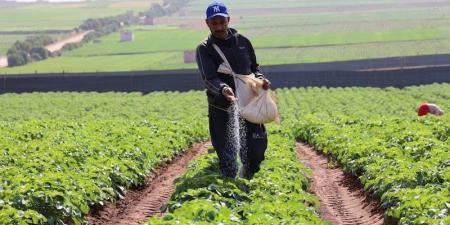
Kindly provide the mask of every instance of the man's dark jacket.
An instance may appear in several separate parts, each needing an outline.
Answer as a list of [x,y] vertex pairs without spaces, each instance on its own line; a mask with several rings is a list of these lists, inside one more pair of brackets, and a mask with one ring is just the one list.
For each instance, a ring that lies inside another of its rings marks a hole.
[[216,71],[223,62],[223,60],[213,47],[214,42],[223,52],[230,64],[233,70],[237,74],[241,74],[245,75],[253,73],[260,78],[264,77],[259,70],[259,66],[256,60],[254,49],[250,41],[244,36],[240,34],[235,30],[230,28],[228,38],[224,40],[219,39],[210,34],[208,38],[203,41],[197,48],[196,55],[197,64],[206,88],[207,88],[208,103],[214,107],[226,110],[231,105],[222,94],[222,89],[227,86],[232,88],[235,94],[236,93],[233,79],[231,75],[220,73]]

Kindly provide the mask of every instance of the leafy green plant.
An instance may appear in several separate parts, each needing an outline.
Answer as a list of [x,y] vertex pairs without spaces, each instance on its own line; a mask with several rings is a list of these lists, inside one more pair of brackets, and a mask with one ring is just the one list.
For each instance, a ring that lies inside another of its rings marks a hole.
[[450,122],[450,116],[446,114],[440,117],[430,116],[418,118],[415,109],[418,104],[425,101],[433,102],[446,109],[450,107],[449,96],[450,84],[435,84],[402,89],[388,88],[384,89],[372,88],[299,88],[278,90],[278,97],[283,119],[283,124],[293,135],[307,142],[341,165],[344,170],[359,176],[366,190],[382,200],[382,207],[387,208],[386,221],[401,224],[448,224],[450,217],[448,212],[450,199],[448,192],[450,181],[449,161],[450,157],[450,145],[448,141],[448,129]]
[[110,93],[103,94],[89,93],[71,93],[25,94],[21,95],[11,94],[0,96],[0,101],[2,105],[0,127],[0,174],[0,224],[83,224],[85,216],[93,206],[100,206],[109,201],[113,202],[123,197],[128,189],[143,184],[145,177],[160,165],[172,159],[193,143],[204,140],[208,135],[205,118],[206,103],[198,100],[203,98],[203,93],[199,92],[183,93],[153,93],[149,95]]
[[219,173],[218,163],[216,153],[211,148],[210,153],[190,165],[187,173],[177,181],[176,191],[172,196],[170,201],[164,209],[168,211],[165,216],[151,218],[146,224],[256,224],[330,224],[319,219],[316,209],[319,205],[318,199],[307,192],[308,186],[308,179],[302,174],[306,171],[297,161],[295,153],[295,141],[287,136],[285,132],[281,132],[278,128],[272,127],[269,136],[270,143],[266,155],[266,159],[262,164],[261,169],[252,180],[223,178]]

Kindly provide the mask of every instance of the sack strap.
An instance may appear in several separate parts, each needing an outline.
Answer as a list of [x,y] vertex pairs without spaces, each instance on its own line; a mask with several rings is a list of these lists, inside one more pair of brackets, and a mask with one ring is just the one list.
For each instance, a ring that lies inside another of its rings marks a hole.
[[222,59],[226,65],[227,66],[230,68],[233,73],[234,74],[235,74],[231,67],[231,66],[228,61],[221,49],[214,43],[212,45],[214,49],[215,49]]
[[232,73],[233,74],[228,74],[231,76],[238,79],[239,80],[245,84],[246,83],[243,79],[238,76],[236,76],[236,74],[233,70],[226,57],[221,49],[214,43],[212,45],[213,47],[220,56],[224,62],[223,63],[229,68]]

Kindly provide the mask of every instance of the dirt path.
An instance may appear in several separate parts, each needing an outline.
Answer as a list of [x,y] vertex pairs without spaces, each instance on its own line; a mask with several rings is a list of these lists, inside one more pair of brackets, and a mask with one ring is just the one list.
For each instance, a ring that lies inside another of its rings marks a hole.
[[84,36],[93,31],[94,30],[88,30],[90,31],[86,31],[75,34],[64,39],[51,44],[45,47],[48,51],[53,52],[61,50],[65,44],[72,43],[77,43],[82,41],[84,37]]
[[[86,31],[75,34],[68,37],[64,39],[51,44],[44,47],[48,50],[48,51],[53,52],[61,50],[65,44],[70,43],[77,43],[82,41],[84,37],[84,36],[93,31],[94,30],[88,30],[90,31]],[[6,57],[2,56],[0,56],[0,68],[3,68],[8,66],[8,62]]]
[[160,214],[160,207],[169,200],[170,197],[174,190],[174,180],[184,174],[188,163],[206,152],[211,145],[210,141],[205,143],[196,144],[184,154],[162,168],[152,176],[150,176],[145,187],[139,190],[129,191],[123,200],[121,200],[115,205],[110,203],[96,212],[92,212],[90,216],[87,219],[90,225],[136,225],[143,222],[153,215]]
[[7,57],[5,56],[0,56],[0,68],[3,68],[8,66],[8,64]]
[[359,180],[355,177],[350,175],[344,174],[340,168],[336,168],[332,169],[328,168],[328,160],[326,156],[322,155],[308,146],[303,144],[297,144],[297,151],[299,159],[303,164],[312,169],[313,173],[311,189],[312,193],[319,197],[321,202],[320,211],[322,218],[331,221],[335,225],[380,225],[385,223],[383,218],[384,211],[379,208],[380,203],[366,195]]

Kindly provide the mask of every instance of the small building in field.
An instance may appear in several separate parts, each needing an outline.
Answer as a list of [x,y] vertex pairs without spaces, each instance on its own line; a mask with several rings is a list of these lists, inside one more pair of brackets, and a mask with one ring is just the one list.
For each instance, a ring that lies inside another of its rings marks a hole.
[[143,25],[154,25],[154,18],[150,16],[145,16],[143,20]]
[[134,35],[132,31],[125,31],[121,32],[121,42],[126,42],[133,41],[134,39]]
[[196,63],[196,57],[195,53],[197,53],[193,50],[187,50],[189,51],[184,51],[184,63]]

